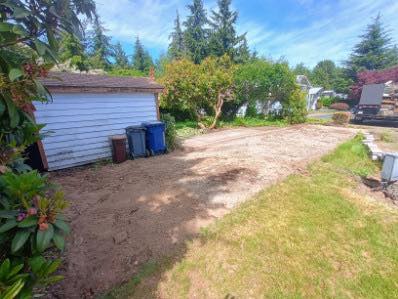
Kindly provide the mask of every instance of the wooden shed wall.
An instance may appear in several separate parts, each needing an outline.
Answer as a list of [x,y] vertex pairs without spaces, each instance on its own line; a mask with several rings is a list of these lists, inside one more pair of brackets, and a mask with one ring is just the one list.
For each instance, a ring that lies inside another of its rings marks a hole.
[[111,135],[124,134],[127,126],[140,124],[145,121],[152,121],[157,119],[156,94],[146,93],[91,94],[81,93],[66,94],[56,93],[53,97],[53,101],[46,104],[35,102],[35,115],[37,122],[47,124],[42,131],[46,136],[43,141],[43,145],[48,163],[48,170],[55,170],[90,163],[101,159],[108,158],[112,155],[109,138]]

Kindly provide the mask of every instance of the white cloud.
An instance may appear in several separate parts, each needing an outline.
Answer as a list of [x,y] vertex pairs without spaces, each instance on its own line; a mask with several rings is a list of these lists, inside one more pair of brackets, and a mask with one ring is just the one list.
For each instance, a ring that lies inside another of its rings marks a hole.
[[[346,58],[366,26],[378,12],[382,13],[384,22],[391,30],[392,36],[398,43],[398,0],[346,0],[332,1],[296,0],[297,4],[303,8],[299,11],[289,11],[289,15],[293,13],[293,17],[289,19],[290,23],[296,24],[296,26],[282,29],[275,26],[264,18],[260,21],[254,19],[249,15],[241,15],[238,24],[238,31],[242,33],[247,32],[249,45],[261,55],[268,56],[275,58],[286,57],[292,65],[303,62],[310,66],[322,59],[332,59],[339,63]],[[99,14],[110,36],[119,41],[132,43],[138,34],[147,48],[154,48],[158,51],[167,49],[170,33],[174,25],[175,13],[178,9],[183,20],[188,12],[186,6],[191,0],[95,0]],[[216,0],[205,1],[205,7],[210,15],[210,9],[216,7]],[[234,1],[233,3],[234,9],[238,8]],[[303,22],[308,25],[302,27]]]
[[[366,1],[354,0],[335,2],[335,5],[325,5],[325,3],[308,0],[297,0],[299,4],[306,7],[306,13],[296,19],[297,28],[289,30],[282,31],[277,28],[271,28],[272,23],[267,25],[249,22],[241,26],[248,31],[249,41],[250,45],[258,50],[259,54],[270,55],[275,58],[283,57],[287,58],[292,65],[303,62],[310,66],[312,66],[322,59],[331,59],[337,62],[341,62],[347,58],[354,44],[358,41],[358,37],[363,31],[368,23],[380,12],[382,13],[383,21],[391,31],[392,36],[398,43],[398,18],[395,17],[398,13],[398,2],[394,1]],[[300,26],[304,18],[309,18],[313,19],[310,24],[304,27]]]

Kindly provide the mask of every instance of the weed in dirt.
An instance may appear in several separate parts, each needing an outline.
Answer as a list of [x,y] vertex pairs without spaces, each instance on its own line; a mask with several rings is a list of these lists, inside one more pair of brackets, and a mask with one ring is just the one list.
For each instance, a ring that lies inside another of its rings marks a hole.
[[387,143],[391,143],[395,141],[395,140],[391,132],[385,131],[384,131],[380,133],[380,141]]

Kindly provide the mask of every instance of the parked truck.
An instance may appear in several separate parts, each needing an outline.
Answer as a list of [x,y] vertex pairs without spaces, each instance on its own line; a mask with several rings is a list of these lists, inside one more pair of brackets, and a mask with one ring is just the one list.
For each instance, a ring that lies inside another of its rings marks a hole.
[[398,121],[398,84],[390,81],[385,83],[364,85],[362,91],[360,101],[354,112],[354,120],[357,122],[361,122],[365,120],[377,120],[394,121]]

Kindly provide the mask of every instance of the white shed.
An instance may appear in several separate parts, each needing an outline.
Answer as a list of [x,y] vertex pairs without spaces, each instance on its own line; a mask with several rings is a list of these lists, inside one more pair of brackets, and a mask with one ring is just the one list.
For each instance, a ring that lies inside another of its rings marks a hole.
[[36,102],[34,114],[37,122],[47,124],[42,131],[46,136],[38,145],[43,168],[51,171],[90,163],[102,159],[111,157],[112,153],[109,138],[111,136],[125,133],[125,128],[132,125],[136,125],[146,121],[153,121],[159,119],[158,93],[164,88],[149,78],[119,77],[69,73],[50,73],[49,79],[43,80],[43,84],[49,89],[53,98],[51,102],[47,103]]

